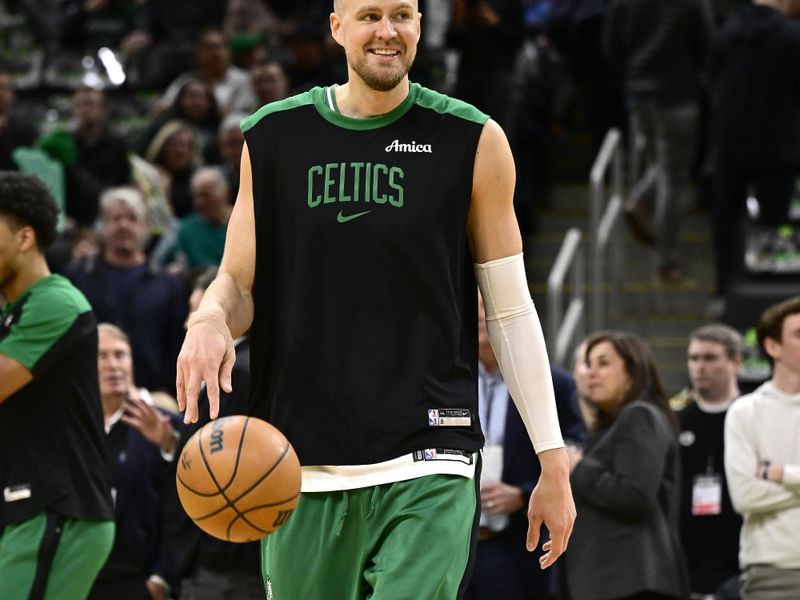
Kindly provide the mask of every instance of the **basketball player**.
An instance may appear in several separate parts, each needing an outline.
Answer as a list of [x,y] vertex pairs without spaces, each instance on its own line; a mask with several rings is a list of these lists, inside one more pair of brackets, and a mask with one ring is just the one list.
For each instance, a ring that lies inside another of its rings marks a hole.
[[337,0],[329,20],[333,37],[346,50],[349,78],[345,85],[319,88],[264,107],[242,123],[246,139],[239,191],[220,272],[191,318],[179,362],[178,395],[187,423],[197,419],[197,395],[205,380],[214,417],[220,388],[229,392],[234,338],[251,327],[252,409],[283,431],[294,446],[303,466],[303,495],[296,514],[263,544],[262,562],[268,597],[289,598],[453,600],[461,595],[474,553],[478,517],[476,455],[483,442],[477,415],[477,332],[476,277],[485,298],[491,341],[542,465],[542,477],[530,500],[528,550],[535,548],[543,520],[553,537],[545,545],[540,567],[548,568],[565,549],[575,515],[568,479],[568,459],[559,429],[544,339],[526,282],[518,227],[513,213],[514,163],[501,127],[473,107],[410,83],[407,74],[416,53],[421,19],[416,0]]
[[56,238],[57,206],[44,185],[35,178],[12,172],[0,172],[0,290],[7,303],[0,313],[0,489],[0,598],[37,600],[84,599],[112,546],[114,529],[97,374],[97,323],[88,301],[64,277],[50,274],[42,251]]

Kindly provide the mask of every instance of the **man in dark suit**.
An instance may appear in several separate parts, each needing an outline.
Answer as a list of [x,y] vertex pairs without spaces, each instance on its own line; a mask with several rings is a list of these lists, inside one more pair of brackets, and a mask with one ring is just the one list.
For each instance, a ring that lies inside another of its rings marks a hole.
[[[482,512],[475,569],[464,600],[493,600],[499,598],[526,600],[542,600],[554,593],[555,578],[549,570],[540,570],[538,562],[541,551],[527,552],[525,544],[528,523],[526,512],[530,495],[540,476],[541,470],[533,447],[499,370],[497,360],[489,342],[482,300],[479,307],[479,412],[486,443],[484,448],[481,481],[481,506]],[[552,374],[560,426],[567,445],[581,446],[585,439],[585,429],[577,398],[577,389],[570,375],[554,367]]]
[[179,509],[177,503],[168,499],[165,491],[175,483],[169,476],[171,463],[177,447],[180,420],[155,407],[148,391],[134,386],[130,343],[125,332],[113,325],[105,323],[99,326],[98,368],[106,434],[106,444],[110,460],[115,511],[116,533],[111,555],[99,574],[88,600],[166,600],[175,582],[174,570],[165,547],[164,525],[175,517]]

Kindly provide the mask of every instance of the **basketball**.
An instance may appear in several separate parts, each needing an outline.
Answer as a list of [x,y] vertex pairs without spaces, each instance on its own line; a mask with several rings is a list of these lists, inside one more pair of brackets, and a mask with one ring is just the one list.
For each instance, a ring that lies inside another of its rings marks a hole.
[[202,530],[219,539],[231,542],[248,542],[260,539],[273,532],[287,521],[299,501],[301,482],[301,472],[298,459],[291,445],[282,433],[265,421],[245,416],[231,416],[218,419],[202,427],[188,441],[181,454],[177,468],[176,483],[180,500],[186,513]]

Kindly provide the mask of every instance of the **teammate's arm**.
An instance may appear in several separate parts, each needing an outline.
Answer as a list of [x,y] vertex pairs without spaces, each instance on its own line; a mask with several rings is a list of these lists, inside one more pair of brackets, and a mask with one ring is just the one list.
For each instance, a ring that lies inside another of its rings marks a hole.
[[20,389],[29,383],[33,378],[31,372],[16,360],[4,354],[0,353],[0,404],[6,400]]
[[532,551],[538,544],[540,527],[543,522],[550,532],[551,540],[544,544],[545,555],[540,559],[541,568],[550,567],[566,548],[575,518],[575,509],[569,482],[569,461],[560,432],[550,370],[541,326],[528,290],[522,257],[522,241],[513,208],[515,173],[513,157],[506,136],[496,122],[489,120],[484,127],[477,148],[473,179],[473,191],[468,223],[468,236],[473,259],[476,263],[476,274],[485,304],[489,337],[516,406],[527,428],[542,467],[542,475],[531,496],[528,512],[529,524],[527,547]]
[[205,292],[198,309],[189,317],[186,336],[178,360],[176,385],[179,408],[185,411],[184,423],[196,422],[198,418],[197,401],[202,382],[206,382],[211,419],[218,415],[220,386],[226,393],[231,391],[231,373],[235,358],[233,338],[241,335],[249,329],[253,319],[252,289],[255,265],[255,233],[251,167],[248,148],[245,143],[242,154],[239,191],[227,230],[225,248],[218,275]]

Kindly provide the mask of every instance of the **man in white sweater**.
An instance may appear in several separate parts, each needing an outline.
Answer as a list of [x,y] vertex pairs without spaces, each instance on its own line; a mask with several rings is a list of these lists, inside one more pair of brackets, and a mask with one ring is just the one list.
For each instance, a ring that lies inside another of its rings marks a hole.
[[725,427],[725,465],[730,494],[735,508],[745,518],[740,541],[740,565],[742,569],[742,600],[797,600],[800,596],[800,297],[794,297],[767,309],[762,315],[757,328],[760,346],[773,367],[772,378],[752,393],[737,400],[729,409]]

